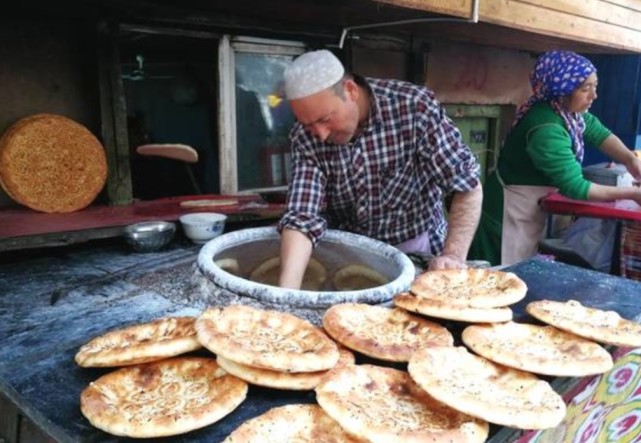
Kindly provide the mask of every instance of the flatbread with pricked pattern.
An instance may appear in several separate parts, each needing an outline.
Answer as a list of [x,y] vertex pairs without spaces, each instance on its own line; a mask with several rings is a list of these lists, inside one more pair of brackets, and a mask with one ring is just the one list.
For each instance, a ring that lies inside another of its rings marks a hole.
[[209,308],[196,320],[196,329],[199,341],[212,352],[227,359],[249,366],[285,372],[311,372],[327,370],[335,366],[339,358],[338,346],[316,327],[307,321],[290,314],[273,310],[263,310],[241,305],[232,305],[227,307]]
[[196,336],[195,317],[168,317],[141,324],[135,325],[113,330],[95,338],[80,348],[75,357],[76,364],[85,367],[109,367],[130,365],[154,361],[175,356],[198,349],[202,347]]
[[234,410],[246,397],[248,386],[245,382],[225,372],[213,359],[190,357],[177,357],[156,362],[123,368],[105,375],[93,382],[82,392],[80,400],[81,411],[93,426],[114,435],[141,438],[164,437],[188,432],[214,423]]
[[607,311],[583,306],[580,302],[573,300],[563,302],[548,300],[530,302],[526,307],[526,311],[531,315],[541,321],[568,332],[602,343],[626,347],[641,347],[641,324],[624,319],[615,311]]
[[308,404],[293,404],[274,408],[259,416],[245,422],[230,434],[222,443],[281,443],[285,442],[308,443],[358,443],[363,441],[349,435],[337,422],[326,414],[318,405]]
[[353,365],[333,370],[316,389],[317,399],[320,406],[350,434],[371,442],[391,443],[451,441],[462,442],[484,442],[490,430],[487,422],[469,416],[453,409],[433,399],[412,380],[407,372],[394,369],[368,365]]
[[412,283],[410,289],[411,293],[423,299],[446,303],[450,305],[487,309],[503,307],[517,302],[525,297],[527,290],[527,284],[513,273],[486,269],[470,269],[449,269],[425,272],[416,278]]
[[339,359],[335,367],[325,371],[292,373],[282,372],[248,366],[218,356],[217,361],[226,371],[249,383],[256,385],[278,389],[293,390],[312,390],[320,383],[322,378],[328,374],[328,372],[336,368],[355,363],[355,358],[353,353],[343,347],[339,347]]
[[496,308],[478,308],[461,306],[448,303],[444,301],[440,301],[429,299],[425,299],[407,292],[396,294],[393,300],[394,305],[407,310],[431,317],[474,323],[487,323],[504,322],[512,320],[513,316],[512,310],[506,307]]
[[476,353],[496,363],[534,373],[555,376],[583,376],[604,373],[613,368],[613,360],[609,353],[597,343],[553,327],[509,322],[503,324],[475,325],[466,327],[462,334],[462,341]]
[[407,362],[413,352],[422,347],[437,346],[453,346],[453,337],[445,327],[412,314],[400,308],[390,308],[353,303],[345,303],[330,307],[325,313],[323,319],[323,325],[327,333],[338,342],[351,349],[371,357],[389,361]]
[[455,409],[490,422],[519,429],[545,429],[557,426],[565,417],[566,407],[562,398],[553,390],[549,384],[530,373],[496,364],[484,358],[470,353],[463,347],[423,348],[413,354],[408,365],[410,376],[431,396]]

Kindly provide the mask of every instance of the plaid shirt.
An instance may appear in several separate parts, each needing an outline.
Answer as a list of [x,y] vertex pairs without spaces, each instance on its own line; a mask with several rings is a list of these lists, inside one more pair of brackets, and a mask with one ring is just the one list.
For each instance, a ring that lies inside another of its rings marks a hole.
[[462,139],[459,131],[445,114],[430,90],[402,81],[357,78],[371,93],[370,117],[361,133],[348,144],[340,145],[319,141],[297,122],[289,133],[292,144],[293,168],[286,211],[279,223],[279,229],[290,228],[303,232],[316,244],[328,227],[354,232],[395,245],[429,231],[431,254],[439,254],[442,250],[447,228],[442,199],[444,195],[454,191],[468,192],[479,184],[479,165],[476,158]]

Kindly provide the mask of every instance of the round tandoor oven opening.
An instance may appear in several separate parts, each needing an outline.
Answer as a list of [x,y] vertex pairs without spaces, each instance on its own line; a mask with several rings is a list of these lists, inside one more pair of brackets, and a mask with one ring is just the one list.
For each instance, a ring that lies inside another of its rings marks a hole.
[[[313,257],[322,263],[327,269],[327,278],[329,282],[337,271],[349,265],[358,264],[369,268],[385,276],[389,282],[383,285],[360,290],[346,291],[336,291],[326,285],[317,291],[286,289],[254,282],[246,278],[258,265],[271,258],[279,255],[280,245],[280,236],[275,227],[264,227],[236,231],[217,237],[203,246],[198,257],[198,266],[202,273],[217,286],[235,294],[250,297],[270,305],[283,304],[295,307],[314,308],[326,308],[338,303],[349,302],[376,304],[387,302],[396,294],[407,290],[415,276],[415,267],[407,256],[399,250],[382,242],[364,236],[337,230],[328,230],[313,252]],[[235,259],[239,266],[238,277],[220,268],[215,262],[224,259]]]

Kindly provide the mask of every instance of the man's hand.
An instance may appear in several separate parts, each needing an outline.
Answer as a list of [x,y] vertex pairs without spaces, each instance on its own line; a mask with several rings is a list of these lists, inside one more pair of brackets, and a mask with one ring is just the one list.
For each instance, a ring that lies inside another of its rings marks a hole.
[[434,257],[430,262],[428,269],[430,271],[444,269],[466,269],[467,267],[465,261],[454,255],[449,254],[445,254],[440,256]]

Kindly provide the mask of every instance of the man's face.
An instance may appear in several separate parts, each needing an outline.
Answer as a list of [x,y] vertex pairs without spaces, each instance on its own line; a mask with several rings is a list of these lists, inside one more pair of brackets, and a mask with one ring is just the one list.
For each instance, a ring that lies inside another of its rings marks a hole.
[[353,80],[347,79],[343,82],[343,97],[336,93],[332,87],[307,97],[290,101],[291,108],[298,121],[319,140],[337,144],[346,144],[352,139],[358,129],[359,117],[359,112],[356,100],[358,93],[357,87]]
[[598,97],[596,92],[598,81],[596,73],[592,73],[578,88],[574,90],[566,104],[568,111],[573,112],[580,112],[578,113],[586,112],[591,106],[593,101]]

